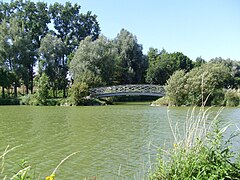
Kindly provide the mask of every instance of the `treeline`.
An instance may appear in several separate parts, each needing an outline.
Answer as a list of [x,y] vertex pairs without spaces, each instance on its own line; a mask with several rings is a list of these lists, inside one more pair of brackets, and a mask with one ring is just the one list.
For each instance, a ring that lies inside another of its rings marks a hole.
[[199,106],[204,105],[232,106],[236,106],[240,105],[240,61],[234,61],[229,59],[225,60],[221,58],[215,58],[207,62],[202,63],[202,65],[196,67],[189,71],[189,72],[181,70],[175,71],[173,75],[168,79],[165,88],[166,92],[166,96],[162,98],[155,102],[157,104],[174,105],[178,106],[185,105],[195,105]]
[[66,96],[65,92],[68,84],[67,78],[68,68],[68,63],[78,46],[80,41],[89,35],[93,40],[97,39],[100,32],[100,28],[96,18],[98,17],[90,12],[90,11],[85,14],[81,13],[79,5],[68,2],[64,5],[57,3],[57,2],[48,6],[47,3],[41,2],[34,3],[30,1],[17,0],[8,3],[0,1],[0,78],[0,85],[2,88],[2,97],[5,97],[5,89],[9,89],[10,87],[14,87],[14,96],[17,97],[17,88],[24,84],[25,88],[24,94],[33,93],[34,87],[34,79],[37,75],[33,68],[39,69],[38,70],[40,78],[44,72],[49,78],[49,88],[53,88],[53,91],[59,90],[63,91],[63,96]]
[[[46,99],[60,97],[72,97],[74,104],[83,104],[83,97],[88,96],[88,89],[92,87],[123,84],[138,84],[145,83],[165,85],[167,81],[176,71],[181,70],[183,77],[194,69],[203,65],[211,63],[216,64],[222,64],[228,73],[226,82],[224,81],[223,87],[228,88],[238,88],[240,85],[240,62],[228,59],[216,58],[207,62],[199,56],[194,62],[181,52],[168,53],[165,49],[159,50],[151,47],[146,55],[144,55],[142,45],[138,43],[137,37],[123,28],[114,39],[110,39],[100,34],[100,27],[97,21],[97,16],[88,11],[86,14],[81,13],[79,5],[68,2],[64,5],[57,3],[49,6],[43,2],[33,3],[35,2],[18,0],[7,3],[0,2],[0,85],[2,88],[2,98],[13,96],[17,97],[18,93],[18,87],[21,87],[20,95],[33,94],[40,104],[46,104]],[[179,103],[173,103],[179,105],[186,100]],[[11,94],[10,89],[15,93]]]

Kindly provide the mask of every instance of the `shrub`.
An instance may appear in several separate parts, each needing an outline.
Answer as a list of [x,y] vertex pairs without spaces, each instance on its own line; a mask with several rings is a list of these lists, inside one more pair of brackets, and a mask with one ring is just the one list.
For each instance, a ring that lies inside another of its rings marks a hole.
[[168,96],[163,96],[165,97],[162,97],[151,103],[153,104],[150,105],[155,106],[166,106],[170,105],[170,101]]
[[33,105],[33,102],[37,100],[36,99],[34,95],[30,94],[20,97],[20,105]]
[[[171,120],[170,119],[170,123],[174,138],[175,142],[173,148],[167,149],[169,150],[162,149],[160,154],[158,160],[155,172],[151,174],[150,179],[193,179],[239,179],[240,177],[240,162],[233,160],[235,155],[231,150],[231,146],[229,146],[231,138],[236,137],[233,134],[228,140],[224,140],[223,135],[228,126],[220,129],[216,120],[217,116],[213,120],[211,128],[206,128],[207,118],[209,115],[207,110],[200,110],[199,114],[196,117],[193,109],[193,111],[187,120],[187,123],[184,136],[179,136],[178,132],[174,131],[178,128],[173,128]],[[181,139],[179,137],[185,137]]]
[[240,103],[240,90],[232,89],[227,89],[225,93],[225,100],[224,98],[226,106],[238,106]]
[[20,103],[19,99],[15,98],[0,98],[0,105],[19,105]]
[[87,84],[85,83],[83,83],[77,82],[73,84],[70,90],[71,98],[74,105],[84,105],[87,101],[86,97],[89,95],[89,89]]
[[[206,105],[211,105],[214,97],[218,95],[219,91],[223,89],[226,86],[228,86],[228,80],[232,78],[230,78],[230,71],[228,68],[221,64],[208,63],[193,69],[189,72],[185,74],[183,71],[178,71],[173,74],[169,79],[165,88],[167,97],[169,96],[170,103],[178,106],[181,105],[197,105],[199,106],[203,104]],[[219,100],[215,99],[215,103],[219,103]]]
[[165,86],[166,94],[168,97],[170,104],[177,105],[177,106],[181,105],[185,105],[185,104],[187,100],[187,96],[188,94],[187,89],[185,85],[186,85],[186,76],[184,71],[182,70],[178,70],[180,71],[177,71],[171,76],[167,82],[167,86]]
[[49,80],[46,74],[43,73],[41,77],[38,79],[37,86],[36,98],[40,106],[41,105],[46,105],[47,103],[47,99],[49,95],[48,80],[49,82]]
[[223,106],[225,105],[225,101],[224,99],[225,93],[223,89],[216,89],[214,92],[214,96],[209,97],[209,101],[212,103],[209,105],[215,106],[213,105]]

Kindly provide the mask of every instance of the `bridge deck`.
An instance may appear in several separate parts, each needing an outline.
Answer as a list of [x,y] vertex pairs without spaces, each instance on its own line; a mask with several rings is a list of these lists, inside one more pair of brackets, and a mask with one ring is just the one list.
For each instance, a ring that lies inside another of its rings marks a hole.
[[130,84],[128,85],[121,85],[104,87],[94,88],[90,89],[90,96],[93,97],[102,97],[121,96],[156,96],[160,97],[165,95],[165,91],[163,87],[163,86],[156,85],[142,84]]

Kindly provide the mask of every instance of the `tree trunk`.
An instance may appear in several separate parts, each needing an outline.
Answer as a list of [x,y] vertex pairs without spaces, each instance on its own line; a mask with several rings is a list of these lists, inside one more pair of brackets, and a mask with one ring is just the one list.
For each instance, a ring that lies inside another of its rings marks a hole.
[[14,87],[14,97],[17,97],[17,84],[15,82]]
[[5,98],[5,93],[4,86],[2,86],[2,98]]
[[32,64],[30,74],[30,79],[29,77],[30,81],[30,91],[32,95],[33,93],[33,85],[34,87],[33,82],[34,78],[34,74],[33,70],[34,64]]
[[26,93],[28,96],[29,92],[29,87],[27,83],[26,85]]

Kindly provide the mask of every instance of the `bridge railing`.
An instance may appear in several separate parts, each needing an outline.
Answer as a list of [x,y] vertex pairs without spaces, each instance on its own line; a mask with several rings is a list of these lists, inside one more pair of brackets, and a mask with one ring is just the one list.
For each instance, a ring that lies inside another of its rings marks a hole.
[[139,93],[159,94],[163,95],[165,92],[163,86],[158,85],[142,84],[130,84],[126,85],[122,85],[110,86],[105,87],[91,88],[90,91],[91,96],[97,96],[107,94],[114,94],[125,93],[123,94],[132,93]]

